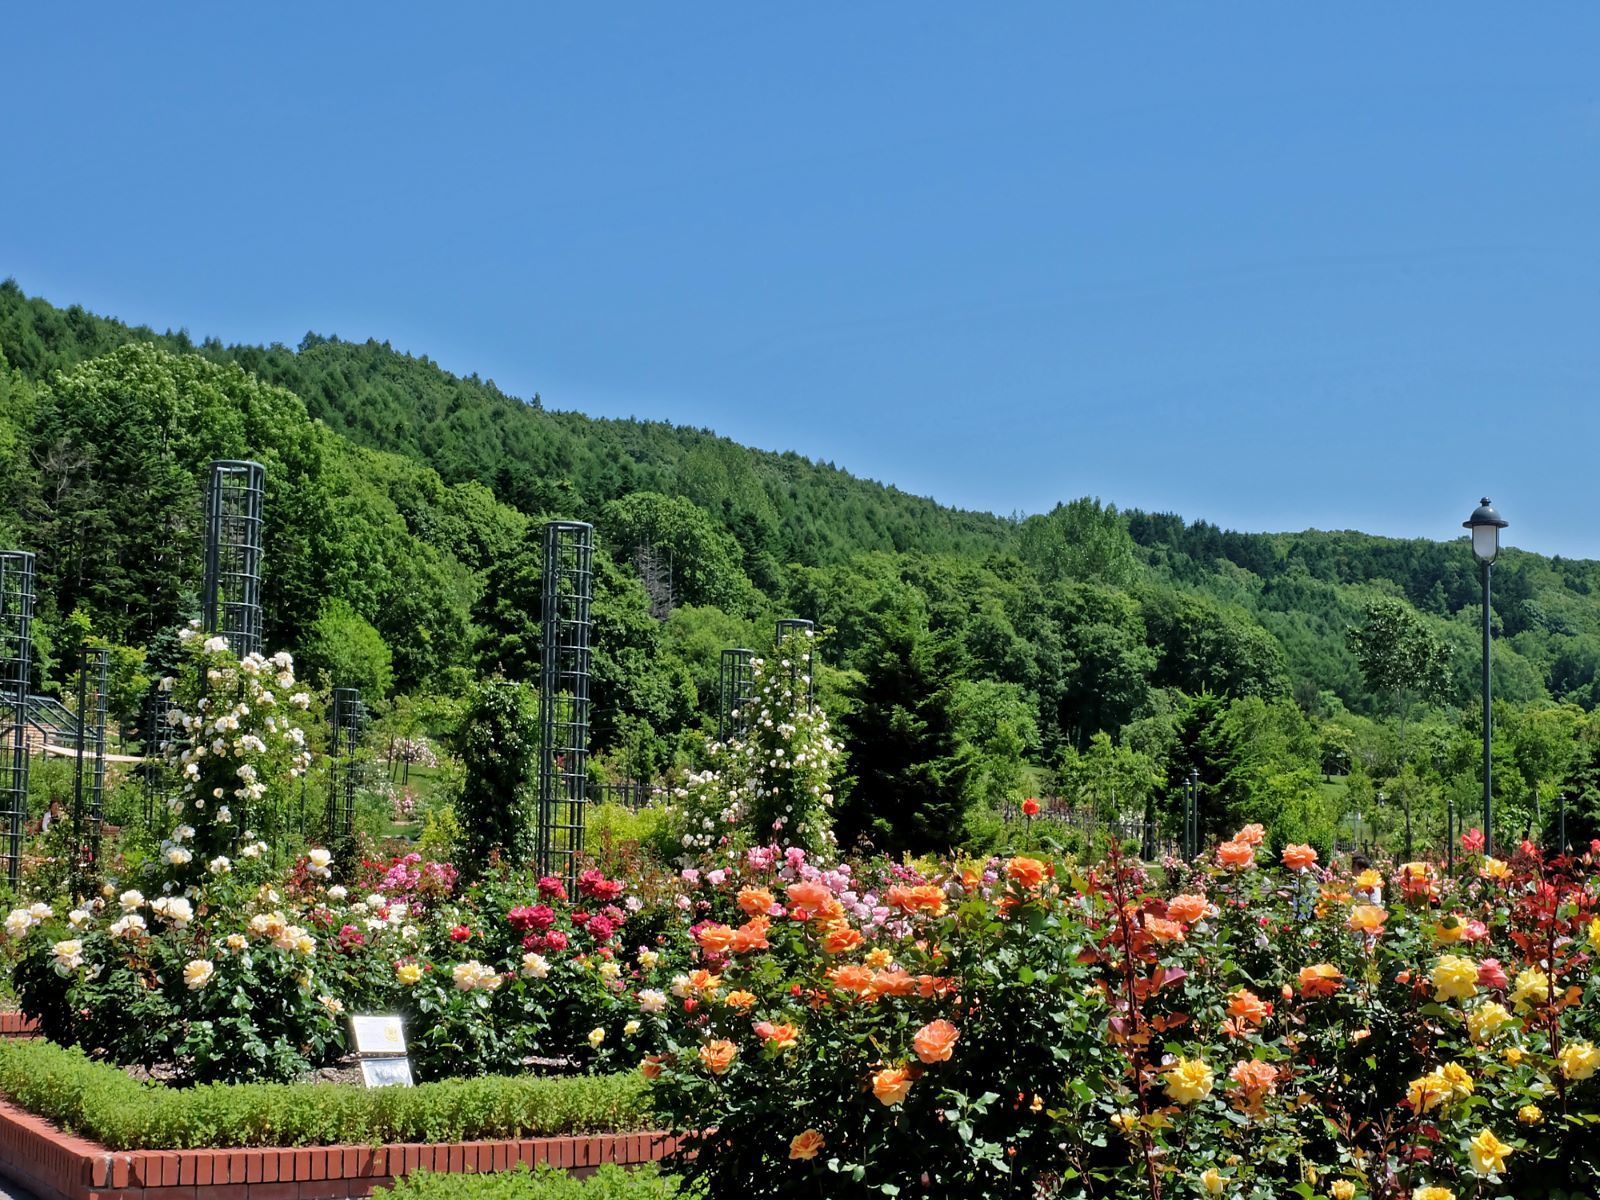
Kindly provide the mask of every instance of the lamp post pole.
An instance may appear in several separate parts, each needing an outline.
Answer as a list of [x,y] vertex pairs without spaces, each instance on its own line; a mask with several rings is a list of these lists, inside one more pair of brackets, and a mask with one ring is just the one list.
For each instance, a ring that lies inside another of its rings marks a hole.
[[1492,801],[1491,611],[1491,583],[1492,565],[1499,551],[1499,531],[1509,524],[1493,507],[1489,498],[1484,497],[1479,506],[1462,525],[1470,531],[1472,552],[1481,564],[1482,578],[1482,692],[1483,826],[1484,845],[1483,852],[1486,857],[1493,854]]

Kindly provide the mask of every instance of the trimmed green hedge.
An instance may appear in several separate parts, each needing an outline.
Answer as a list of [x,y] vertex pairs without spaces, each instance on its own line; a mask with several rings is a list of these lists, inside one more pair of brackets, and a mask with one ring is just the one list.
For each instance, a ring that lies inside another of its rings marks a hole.
[[375,1188],[372,1195],[379,1200],[676,1200],[683,1195],[674,1176],[662,1176],[653,1166],[628,1170],[612,1165],[601,1166],[590,1178],[581,1180],[543,1164],[531,1172],[521,1164],[514,1171],[480,1175],[440,1174],[421,1171],[399,1180],[390,1188]]
[[220,1084],[181,1088],[136,1082],[122,1070],[44,1040],[0,1041],[0,1093],[24,1109],[116,1150],[459,1141],[644,1130],[653,1127],[644,1081],[636,1074],[547,1078],[481,1077],[370,1090],[338,1084]]

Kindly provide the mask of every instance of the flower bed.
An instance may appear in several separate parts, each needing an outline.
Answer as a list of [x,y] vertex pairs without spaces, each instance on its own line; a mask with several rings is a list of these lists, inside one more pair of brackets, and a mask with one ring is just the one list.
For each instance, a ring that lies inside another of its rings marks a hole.
[[292,1147],[358,1143],[448,1142],[645,1131],[654,1123],[644,1083],[636,1074],[555,1078],[487,1077],[375,1090],[334,1084],[225,1084],[180,1088],[139,1083],[122,1070],[43,1040],[0,1042],[0,1093],[23,1108],[112,1149],[153,1150],[269,1146]]
[[636,1075],[553,1079],[491,1078],[370,1091],[334,1085],[214,1085],[183,1089],[138,1083],[118,1069],[44,1041],[0,1043],[0,1093],[15,1104],[0,1102],[0,1170],[46,1196],[78,1198],[145,1195],[151,1200],[195,1194],[268,1198],[358,1196],[409,1171],[504,1171],[519,1163],[581,1168],[651,1162],[675,1149],[676,1140],[649,1130],[650,1112]]

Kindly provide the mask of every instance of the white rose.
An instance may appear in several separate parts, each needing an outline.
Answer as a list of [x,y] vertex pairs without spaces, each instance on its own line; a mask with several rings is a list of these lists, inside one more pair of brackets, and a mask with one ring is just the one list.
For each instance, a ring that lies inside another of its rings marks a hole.
[[214,966],[210,961],[197,959],[189,962],[184,969],[185,982],[190,990],[197,990],[205,986],[211,979],[214,973]]

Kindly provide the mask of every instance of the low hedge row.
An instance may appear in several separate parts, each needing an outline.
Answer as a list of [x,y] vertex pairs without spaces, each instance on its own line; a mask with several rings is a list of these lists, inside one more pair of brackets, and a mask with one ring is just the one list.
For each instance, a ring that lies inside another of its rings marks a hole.
[[521,1164],[513,1171],[482,1175],[440,1174],[420,1171],[399,1180],[390,1188],[376,1188],[372,1195],[379,1200],[676,1200],[687,1195],[679,1189],[678,1181],[649,1166],[628,1170],[608,1164],[585,1180],[543,1164],[531,1171]]
[[182,1088],[140,1083],[115,1066],[90,1060],[82,1051],[38,1040],[0,1042],[0,1092],[18,1106],[113,1149],[172,1149],[459,1141],[637,1131],[653,1127],[645,1084],[637,1074],[554,1078],[481,1077],[371,1090],[338,1084],[219,1084]]

